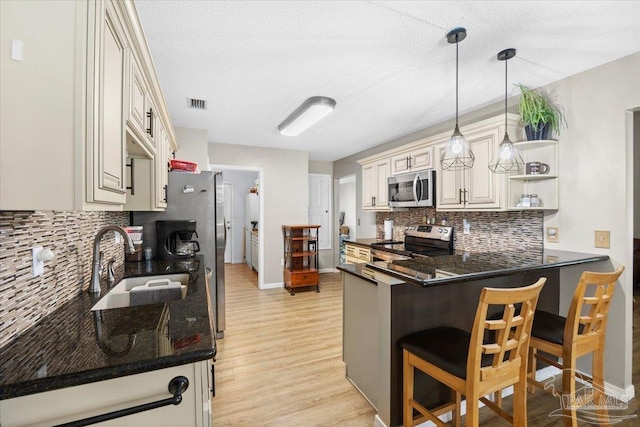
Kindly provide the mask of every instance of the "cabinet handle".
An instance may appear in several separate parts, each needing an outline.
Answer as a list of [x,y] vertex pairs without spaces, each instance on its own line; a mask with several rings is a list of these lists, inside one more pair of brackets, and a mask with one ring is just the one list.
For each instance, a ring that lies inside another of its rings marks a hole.
[[462,196],[463,192],[463,190],[461,187],[459,190],[459,204],[463,204]]
[[173,397],[163,399],[156,401],[132,407],[78,420],[68,423],[58,425],[55,427],[79,427],[102,422],[150,410],[169,405],[179,405],[182,401],[182,395],[187,389],[189,385],[188,379],[183,376],[177,376],[170,380],[168,387],[169,392],[173,394]]
[[125,166],[130,168],[130,174],[131,178],[130,181],[131,185],[128,187],[126,187],[126,189],[131,190],[131,196],[135,195],[135,191],[134,176],[135,176],[134,171],[134,158],[130,158],[130,164],[125,164],[127,165]]
[[147,112],[147,116],[149,119],[149,127],[147,128],[147,132],[152,138],[154,137],[153,132],[154,134],[153,125],[153,121],[154,123],[153,116],[153,110],[154,109],[150,108],[148,114]]
[[412,156],[409,156],[407,157],[408,161],[408,169],[411,169],[412,167]]
[[164,191],[164,202],[167,203],[168,195],[168,185],[164,185],[163,189]]
[[372,196],[372,206],[376,206],[376,196]]
[[467,196],[468,190],[465,189],[464,192],[464,202],[466,205],[467,201]]

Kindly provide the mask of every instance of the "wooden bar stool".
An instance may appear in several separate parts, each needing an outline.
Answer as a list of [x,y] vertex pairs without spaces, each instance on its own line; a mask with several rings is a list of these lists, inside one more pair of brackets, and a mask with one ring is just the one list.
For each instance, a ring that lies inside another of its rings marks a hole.
[[[566,426],[577,426],[575,393],[576,359],[592,352],[592,378],[581,373],[580,377],[589,380],[592,384],[593,392],[592,397],[597,404],[604,395],[604,354],[607,317],[616,282],[625,268],[621,267],[610,273],[583,272],[577,286],[566,318],[558,315],[542,311],[536,312],[531,334],[528,383],[532,385],[530,392],[535,392],[534,386],[545,389],[544,384],[535,380],[537,358],[562,370],[562,408]],[[597,412],[599,420],[604,423],[609,422],[605,404],[602,409]],[[540,354],[539,351],[562,358],[562,363]],[[545,390],[552,393],[554,389],[550,388]],[[567,401],[564,396],[570,396]],[[587,403],[583,398],[581,403]]]
[[[541,278],[534,284],[526,287],[502,289],[484,288],[481,294],[471,334],[458,328],[444,327],[427,330],[402,338],[399,342],[403,349],[403,426],[408,427],[430,420],[439,426],[446,426],[437,416],[453,411],[454,425],[460,426],[460,409],[461,395],[466,395],[466,426],[478,426],[479,399],[515,426],[526,426],[526,384],[529,335],[539,294],[547,278]],[[414,399],[414,367],[452,389],[452,401],[430,411]],[[514,411],[512,416],[484,396],[514,384]],[[487,319],[487,314],[503,313],[501,318],[494,320]],[[414,419],[414,410],[420,415]]]

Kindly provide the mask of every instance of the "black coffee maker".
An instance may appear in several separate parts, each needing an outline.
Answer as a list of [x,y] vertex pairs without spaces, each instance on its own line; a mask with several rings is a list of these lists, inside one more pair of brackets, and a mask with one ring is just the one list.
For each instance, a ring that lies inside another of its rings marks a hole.
[[199,242],[193,239],[198,237],[195,220],[166,220],[162,221],[156,221],[156,253],[158,259],[163,259],[186,258],[193,257],[200,249]]

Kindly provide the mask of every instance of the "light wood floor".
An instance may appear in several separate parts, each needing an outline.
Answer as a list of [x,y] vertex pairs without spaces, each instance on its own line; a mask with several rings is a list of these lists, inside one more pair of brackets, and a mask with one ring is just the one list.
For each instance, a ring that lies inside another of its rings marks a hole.
[[[224,340],[218,341],[218,353],[216,365],[216,395],[212,404],[214,426],[318,426],[331,425],[372,427],[374,422],[375,411],[345,377],[341,353],[342,343],[342,290],[340,273],[320,274],[320,294],[314,291],[300,292],[291,297],[285,289],[257,290],[257,275],[243,264],[227,265],[225,270],[226,278],[227,327]],[[539,391],[528,398],[528,423],[530,427],[563,426],[562,420],[549,417],[549,413],[558,408],[557,398]],[[637,414],[640,406],[640,302],[634,308],[633,380],[637,396],[630,404],[625,414]],[[510,425],[485,407],[481,411],[481,425],[496,427]],[[639,418],[615,426],[640,426]],[[510,410],[510,398],[506,398],[504,406]]]
[[216,397],[212,400],[213,426],[318,426],[323,425],[372,426],[375,411],[346,378],[342,357],[342,286],[340,273],[320,274],[320,291],[298,291],[294,297],[283,289],[258,290],[256,286],[257,276],[244,264],[226,266],[226,325],[225,338],[219,341],[215,366],[216,376]]

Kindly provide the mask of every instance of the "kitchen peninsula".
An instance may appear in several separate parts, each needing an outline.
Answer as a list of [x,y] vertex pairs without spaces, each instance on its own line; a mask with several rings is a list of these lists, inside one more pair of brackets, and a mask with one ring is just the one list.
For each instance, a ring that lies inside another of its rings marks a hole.
[[[432,257],[416,257],[388,262],[378,261],[362,264],[342,265],[344,290],[343,319],[343,356],[346,366],[346,375],[377,410],[379,421],[390,427],[402,424],[402,352],[397,343],[399,339],[414,332],[445,325],[471,331],[480,293],[483,287],[505,288],[529,285],[544,276],[548,280],[541,292],[538,308],[555,313],[561,312],[565,304],[561,296],[561,289],[568,288],[571,294],[580,273],[584,268],[610,270],[609,256],[562,251],[543,250],[540,254],[529,254],[518,252],[488,253],[456,252],[452,254]],[[416,399],[427,406],[435,405],[448,396],[446,389],[427,376],[416,373]]]
[[[63,305],[5,346],[0,357],[0,422],[2,426],[23,425],[50,425],[73,421],[170,397],[167,384],[175,377],[184,376],[190,383],[182,395],[183,402],[179,406],[170,405],[117,419],[118,425],[158,425],[173,420],[175,425],[209,426],[211,422],[210,405],[212,381],[211,360],[215,356],[216,348],[213,333],[203,257],[197,255],[194,259],[128,262],[116,270],[116,279],[164,274],[189,276],[185,298],[165,303],[92,311],[97,299],[84,292]],[[104,279],[101,284],[103,299],[108,287]]]

